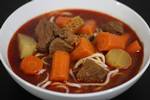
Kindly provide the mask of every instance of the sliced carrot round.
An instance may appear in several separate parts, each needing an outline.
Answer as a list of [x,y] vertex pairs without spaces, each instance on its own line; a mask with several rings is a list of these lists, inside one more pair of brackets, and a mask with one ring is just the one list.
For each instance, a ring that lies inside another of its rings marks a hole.
[[35,74],[43,68],[43,64],[42,60],[37,57],[33,56],[29,56],[27,57],[26,57],[22,60],[21,65],[21,70],[26,74],[34,75]]

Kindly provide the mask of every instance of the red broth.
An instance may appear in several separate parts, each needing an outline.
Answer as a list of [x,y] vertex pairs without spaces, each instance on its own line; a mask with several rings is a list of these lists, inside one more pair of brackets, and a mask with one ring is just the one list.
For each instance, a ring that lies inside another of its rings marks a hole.
[[[52,16],[51,15],[51,13],[47,13],[32,19],[19,28],[15,33],[11,40],[9,44],[8,52],[8,56],[9,62],[12,68],[12,69],[18,76],[32,84],[36,85],[43,80],[46,76],[46,74],[43,74],[39,76],[33,76],[24,74],[20,69],[20,64],[21,60],[19,57],[18,43],[17,38],[17,34],[20,33],[26,34],[34,38],[35,38],[34,32],[35,34],[35,28],[41,18],[49,16],[48,17]],[[142,49],[140,52],[132,54],[130,54],[132,58],[132,64],[128,69],[124,70],[120,70],[121,74],[113,77],[109,83],[105,86],[101,88],[95,87],[97,86],[92,87],[92,86],[87,87],[83,87],[79,89],[77,88],[69,87],[70,92],[68,93],[88,93],[93,92],[100,91],[104,90],[109,89],[122,84],[128,81],[135,76],[138,72],[142,63],[143,57],[143,46]],[[70,11],[69,12],[73,13],[73,16],[80,16],[85,20],[92,19],[96,20],[98,26],[101,26],[102,24],[112,20],[116,20],[119,21],[119,20],[108,15],[103,13],[93,11],[83,10],[65,10],[66,12]],[[125,33],[129,33],[130,34],[130,38],[129,42],[134,40],[138,40],[141,43],[135,32],[127,25],[123,22],[121,21],[124,25],[124,27]],[[50,86],[47,87],[47,89],[60,92],[66,92],[62,89],[56,88],[55,87],[50,85]],[[44,66],[46,67],[48,73],[50,70],[51,66]],[[69,81],[74,82],[72,78],[70,77],[69,76]]]

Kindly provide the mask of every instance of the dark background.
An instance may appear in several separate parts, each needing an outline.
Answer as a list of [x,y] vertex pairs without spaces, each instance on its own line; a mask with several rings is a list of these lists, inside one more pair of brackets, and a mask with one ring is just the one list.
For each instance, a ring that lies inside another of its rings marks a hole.
[[[27,92],[13,81],[4,68],[1,62],[0,63],[0,98],[4,100],[9,100],[11,99],[16,100],[20,99],[33,100],[39,100],[39,99],[33,96]],[[150,67],[145,73],[141,79],[132,87],[127,91],[126,92],[112,100],[148,100],[148,99],[150,96]],[[146,21],[150,26],[150,12],[149,0],[117,0],[127,5],[133,9],[141,15]],[[1,26],[9,15],[16,9],[22,5],[30,1],[31,0],[1,0],[0,3],[0,28]]]

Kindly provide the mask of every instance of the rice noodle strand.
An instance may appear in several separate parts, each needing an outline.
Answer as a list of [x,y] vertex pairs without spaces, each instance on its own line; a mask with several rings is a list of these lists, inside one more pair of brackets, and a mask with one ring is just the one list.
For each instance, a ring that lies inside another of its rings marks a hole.
[[69,72],[69,73],[71,77],[72,77],[74,81],[78,81],[77,80],[71,68]]
[[46,65],[49,65],[49,63],[47,63],[44,59],[48,58],[46,56],[41,58],[42,62]]
[[39,87],[44,88],[45,88],[51,84],[51,81],[48,81],[45,83],[41,86]]
[[81,85],[76,83],[66,82],[66,86],[67,85],[72,87],[81,88]]
[[57,87],[55,88],[61,88],[65,90],[67,94],[68,92],[69,94],[69,89],[67,85],[66,87],[66,84],[59,82],[55,82],[50,85]]
[[36,74],[39,75],[40,75],[44,73],[45,71],[46,73],[46,69],[42,69]]
[[109,71],[108,67],[105,63],[105,56],[101,53],[96,53],[92,55],[81,59],[75,64],[74,69],[78,68],[81,64],[82,64],[88,59],[92,60],[93,61],[102,67],[106,70]]
[[52,86],[59,85],[65,85],[63,83],[59,82],[55,82],[51,84]]
[[44,56],[44,54],[42,53],[36,53],[35,56],[38,57]]
[[49,74],[47,72],[47,75],[45,79],[41,82],[36,85],[36,86],[41,87],[41,85],[42,85],[48,81],[49,81]]
[[56,16],[53,16],[48,20],[52,23],[54,23],[55,17]]

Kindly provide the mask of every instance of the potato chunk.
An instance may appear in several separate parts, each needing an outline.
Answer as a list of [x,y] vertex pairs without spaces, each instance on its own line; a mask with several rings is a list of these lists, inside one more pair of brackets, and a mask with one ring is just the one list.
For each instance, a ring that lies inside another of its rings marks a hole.
[[32,55],[36,50],[36,45],[37,45],[36,41],[32,38],[30,37],[19,33],[18,36],[18,44],[19,48],[20,56],[21,59],[28,56]]
[[106,60],[107,64],[108,64],[113,67],[115,68],[124,69],[128,68],[132,63],[132,59],[130,55],[125,51],[121,49],[111,49],[106,55]]

